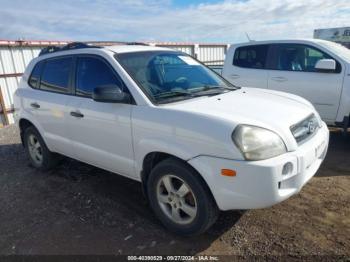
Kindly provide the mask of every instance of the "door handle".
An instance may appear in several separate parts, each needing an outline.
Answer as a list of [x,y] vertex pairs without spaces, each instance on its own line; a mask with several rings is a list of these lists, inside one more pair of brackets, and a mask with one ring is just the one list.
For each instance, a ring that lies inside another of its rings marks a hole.
[[271,77],[272,80],[279,82],[284,82],[288,80],[287,78],[283,77]]
[[74,111],[70,112],[70,115],[77,118],[82,118],[85,116],[83,114],[77,111]]
[[236,79],[240,77],[240,75],[236,74],[231,74],[230,77],[234,79]]
[[30,104],[31,107],[35,109],[39,109],[40,107],[40,105],[38,103],[34,102]]

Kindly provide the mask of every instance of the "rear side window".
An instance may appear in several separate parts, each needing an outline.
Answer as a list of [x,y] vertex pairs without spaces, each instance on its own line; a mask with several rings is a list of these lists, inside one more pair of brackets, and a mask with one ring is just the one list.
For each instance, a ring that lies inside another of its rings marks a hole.
[[42,73],[40,85],[40,89],[50,91],[61,93],[69,93],[69,81],[72,63],[72,57],[65,57],[63,58],[57,58],[46,60]]
[[247,46],[236,48],[233,60],[233,65],[240,67],[258,69],[263,69],[265,68],[268,49],[268,45],[250,45],[252,46]]
[[40,62],[36,64],[33,70],[29,79],[29,85],[33,88],[37,88],[39,87],[39,83],[40,77],[42,70],[43,66],[43,62]]
[[94,88],[102,86],[111,85],[116,85],[121,88],[124,88],[121,81],[112,70],[110,66],[108,66],[105,62],[100,59],[93,57],[80,57],[78,59],[76,75],[76,95],[81,96],[87,97],[91,97],[93,92]]

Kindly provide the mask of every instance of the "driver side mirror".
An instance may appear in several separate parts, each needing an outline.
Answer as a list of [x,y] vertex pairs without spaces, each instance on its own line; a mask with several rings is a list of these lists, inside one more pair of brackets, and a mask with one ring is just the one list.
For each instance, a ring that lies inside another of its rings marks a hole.
[[93,100],[97,102],[114,103],[129,103],[131,99],[131,98],[129,94],[122,91],[122,90],[119,86],[115,85],[103,85],[105,86],[96,87],[93,92],[92,96]]
[[336,68],[336,61],[333,59],[321,59],[316,63],[315,67],[316,71],[323,72],[334,72]]

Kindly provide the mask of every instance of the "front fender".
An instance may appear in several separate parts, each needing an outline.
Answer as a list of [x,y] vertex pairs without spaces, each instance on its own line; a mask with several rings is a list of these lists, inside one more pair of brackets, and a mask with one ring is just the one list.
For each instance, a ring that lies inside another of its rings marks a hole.
[[150,153],[156,152],[160,152],[172,155],[182,160],[187,161],[191,159],[196,156],[194,151],[190,147],[183,144],[171,142],[164,139],[156,138],[149,138],[145,139],[140,139],[134,147],[136,164],[135,163],[136,174],[140,175],[142,170],[144,158]]

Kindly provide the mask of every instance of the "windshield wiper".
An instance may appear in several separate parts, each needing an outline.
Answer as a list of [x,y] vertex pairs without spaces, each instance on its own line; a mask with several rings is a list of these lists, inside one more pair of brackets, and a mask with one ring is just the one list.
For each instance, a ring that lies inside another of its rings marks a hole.
[[205,85],[200,88],[198,88],[198,90],[190,92],[193,94],[197,97],[199,96],[203,96],[210,95],[208,96],[215,95],[216,95],[224,93],[235,90],[237,89],[225,86],[206,85]]
[[154,98],[158,99],[161,98],[167,98],[181,96],[192,96],[192,93],[184,90],[172,90],[174,91],[170,91],[161,93],[154,95]]
[[233,86],[232,87],[230,86],[213,85],[206,85],[202,87],[205,89],[203,90],[218,89],[233,90],[237,90],[237,88]]
[[186,90],[174,90],[161,93],[154,95],[154,98],[159,102],[163,103],[164,102],[168,102],[173,100],[177,100],[177,98],[181,97],[185,97],[186,99],[195,97],[206,96],[211,96],[220,94],[235,90],[237,90],[238,89],[234,87],[224,86],[207,85],[192,89]]
[[198,92],[212,90],[214,89],[219,90],[231,90],[229,91],[237,90],[237,88],[232,86],[233,87],[229,86],[213,85],[204,85],[202,86],[194,89],[197,89],[193,92]]

